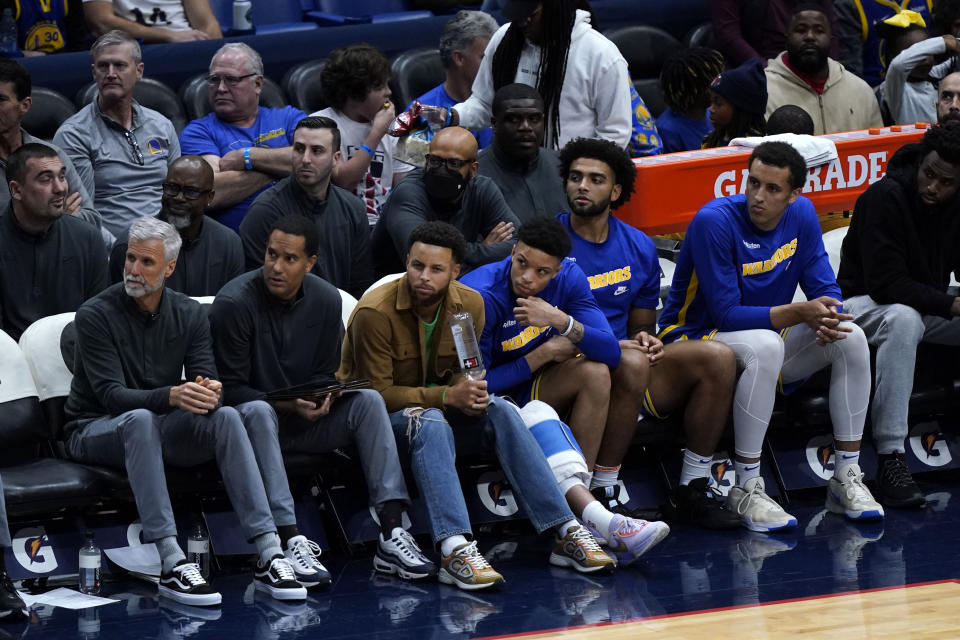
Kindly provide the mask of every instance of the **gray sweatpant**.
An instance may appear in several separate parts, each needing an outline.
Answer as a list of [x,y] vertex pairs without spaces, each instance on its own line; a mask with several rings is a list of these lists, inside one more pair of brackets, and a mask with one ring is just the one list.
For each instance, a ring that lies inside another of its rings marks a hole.
[[844,310],[854,315],[856,324],[863,329],[869,343],[876,347],[875,376],[872,411],[873,436],[878,453],[904,452],[904,442],[908,432],[908,419],[909,401],[913,385],[917,344],[921,342],[949,345],[960,345],[960,318],[948,319],[936,316],[922,315],[914,308],[901,304],[879,305],[867,294],[844,300]]
[[216,458],[230,501],[249,539],[276,530],[251,443],[238,412],[230,407],[222,407],[208,415],[199,415],[178,409],[166,414],[156,414],[145,409],[132,410],[114,417],[106,416],[81,423],[66,440],[67,455],[78,461],[122,468],[126,470],[147,540],[157,540],[177,533],[165,480],[164,463],[177,467],[191,467]]
[[[293,502],[288,489],[280,451],[322,453],[355,444],[365,477],[371,504],[378,508],[388,501],[395,500],[409,503],[391,424],[383,399],[376,391],[366,389],[347,392],[332,403],[329,413],[312,424],[297,417],[282,419],[279,431],[279,449],[275,451],[269,440],[277,441],[276,432],[269,435],[263,429],[250,436],[261,470],[275,516],[279,513],[274,503],[281,484],[289,501],[290,522],[277,519],[277,525],[292,524]],[[271,413],[273,409],[261,401],[237,406],[247,425],[251,422],[247,405],[265,405]]]

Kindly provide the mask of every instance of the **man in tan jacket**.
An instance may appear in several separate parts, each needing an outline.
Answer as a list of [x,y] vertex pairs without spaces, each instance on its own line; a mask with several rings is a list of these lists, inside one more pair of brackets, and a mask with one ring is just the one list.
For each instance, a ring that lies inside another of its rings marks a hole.
[[791,104],[801,107],[813,118],[815,135],[884,126],[877,99],[868,84],[828,56],[831,37],[830,22],[822,7],[815,3],[801,2],[796,5],[788,27],[786,51],[769,61],[766,69],[768,97],[766,115],[767,119],[780,106]]
[[556,535],[550,562],[586,573],[612,571],[615,561],[604,553],[586,528],[577,523],[558,486],[554,473],[515,405],[486,391],[487,381],[462,376],[450,327],[450,315],[466,310],[473,316],[476,332],[483,331],[484,305],[480,294],[456,281],[466,249],[464,237],[454,226],[436,220],[417,226],[409,236],[405,275],[364,295],[351,317],[344,342],[338,379],[367,378],[384,397],[400,448],[408,447],[415,478],[429,515],[433,540],[441,552],[440,581],[469,591],[502,585],[504,579],[484,560],[472,538],[468,513],[455,466],[456,451],[494,450],[525,513],[539,532],[552,531]]

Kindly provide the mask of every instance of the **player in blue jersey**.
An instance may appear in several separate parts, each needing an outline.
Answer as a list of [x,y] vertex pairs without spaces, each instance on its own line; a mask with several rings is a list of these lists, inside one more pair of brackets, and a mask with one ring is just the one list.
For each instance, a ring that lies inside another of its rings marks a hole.
[[[719,340],[733,348],[741,372],[733,402],[736,484],[728,494],[728,506],[739,514],[745,527],[755,531],[772,531],[796,526],[797,520],[766,495],[759,467],[762,443],[773,408],[778,380],[784,385],[797,384],[820,369],[831,366],[829,405],[836,452],[835,473],[829,482],[826,507],[855,520],[883,518],[883,511],[864,484],[859,464],[859,451],[871,385],[869,354],[863,330],[849,322],[853,316],[842,312],[840,290],[829,263],[812,203],[799,194],[808,176],[803,158],[790,146],[780,141],[758,145],[749,158],[746,193],[713,200],[700,209],[690,224],[679,255],[671,290],[659,322],[661,339],[667,342],[692,339]],[[808,300],[791,302],[798,284]]]
[[647,355],[648,364],[624,359],[613,373],[613,379],[635,377],[647,380],[645,392],[628,394],[610,403],[625,406],[620,416],[609,415],[591,482],[591,491],[597,499],[617,501],[619,490],[617,482],[620,465],[630,445],[640,412],[658,419],[682,407],[687,440],[680,481],[670,506],[676,520],[711,528],[739,527],[739,518],[727,509],[717,489],[708,486],[713,455],[729,414],[736,375],[736,363],[732,350],[719,342],[683,341],[663,346],[655,336],[656,311],[660,290],[660,266],[655,246],[647,235],[612,216],[612,211],[626,203],[633,194],[636,170],[627,152],[607,140],[579,138],[568,143],[559,153],[570,212],[557,215],[573,242],[570,256],[587,276],[592,293],[620,343],[638,345]]
[[[564,477],[554,470],[571,510],[615,551],[628,551],[634,559],[661,540],[670,530],[664,522],[650,522],[611,512],[591,494],[586,484],[594,466],[608,420],[608,413],[616,414],[623,406],[611,404],[611,372],[626,359],[647,362],[639,344],[627,346],[624,352],[592,295],[587,278],[577,264],[565,258],[570,252],[570,239],[562,225],[552,218],[541,218],[525,222],[518,234],[519,241],[507,259],[479,267],[462,278],[461,282],[481,293],[484,303],[485,323],[480,339],[481,354],[487,367],[488,392],[508,396],[521,406],[537,399],[562,412],[569,412],[569,425],[575,439],[568,448],[578,451],[578,473]],[[548,458],[552,457],[552,445],[536,435]],[[646,381],[635,393],[642,394]]]

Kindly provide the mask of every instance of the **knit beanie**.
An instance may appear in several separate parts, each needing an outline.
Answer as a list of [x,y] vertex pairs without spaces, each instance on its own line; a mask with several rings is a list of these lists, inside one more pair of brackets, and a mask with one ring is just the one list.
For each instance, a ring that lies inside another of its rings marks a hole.
[[756,59],[752,59],[733,69],[724,71],[713,80],[710,88],[725,98],[737,109],[746,113],[761,115],[765,113],[768,96],[765,72],[760,61]]

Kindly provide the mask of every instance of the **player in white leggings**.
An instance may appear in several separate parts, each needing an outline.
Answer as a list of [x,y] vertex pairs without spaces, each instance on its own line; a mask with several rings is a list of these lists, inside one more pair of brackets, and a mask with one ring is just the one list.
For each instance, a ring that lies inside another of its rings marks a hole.
[[736,486],[730,492],[730,507],[736,509],[746,527],[758,531],[770,531],[796,526],[797,520],[766,496],[760,472],[761,448],[774,405],[778,384],[788,387],[805,379],[825,367],[831,367],[829,410],[835,441],[835,471],[828,488],[827,505],[832,512],[844,514],[853,519],[869,519],[883,516],[882,509],[872,501],[844,505],[839,493],[846,491],[838,479],[853,465],[857,465],[871,383],[868,351],[864,334],[856,325],[844,322],[841,326],[849,330],[842,339],[820,345],[813,330],[805,324],[795,325],[779,332],[761,329],[716,333],[713,338],[730,346],[742,371],[736,387],[733,406],[735,448]]

